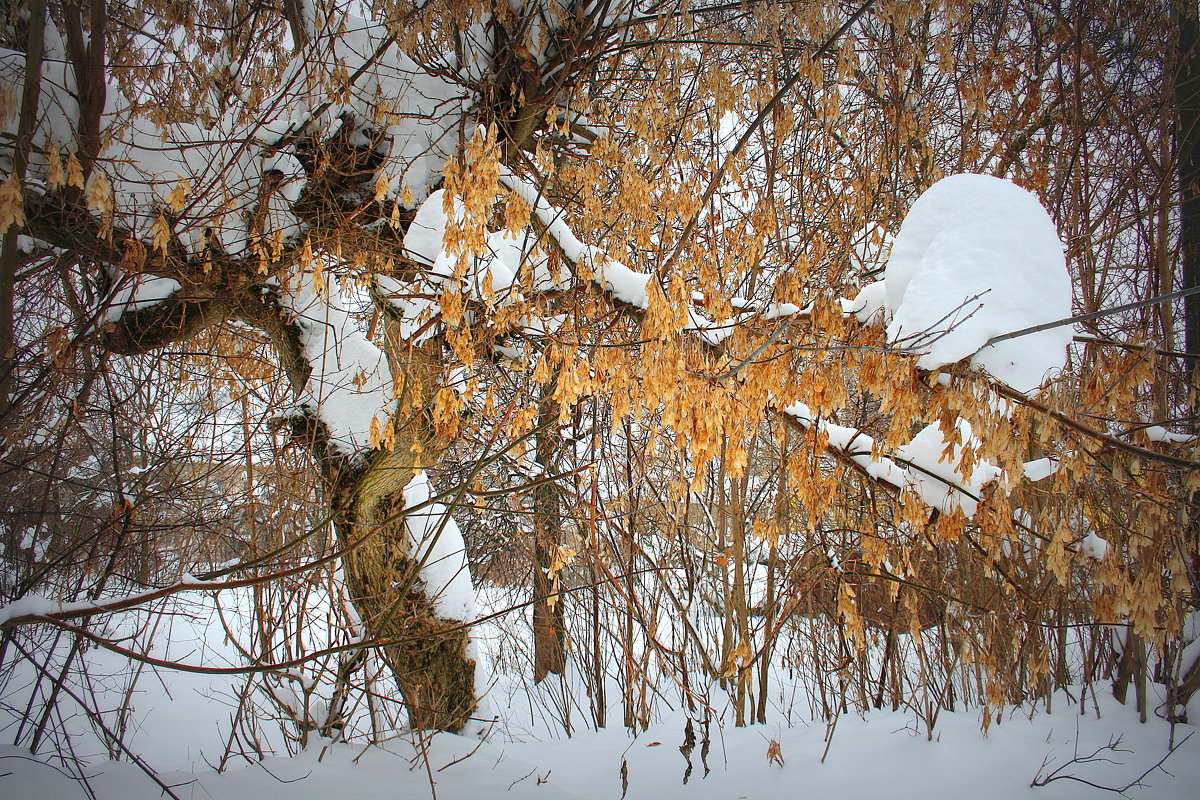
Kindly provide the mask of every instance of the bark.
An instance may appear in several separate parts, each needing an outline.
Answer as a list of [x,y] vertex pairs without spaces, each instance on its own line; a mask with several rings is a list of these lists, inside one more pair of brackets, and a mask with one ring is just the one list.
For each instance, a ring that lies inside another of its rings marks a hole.
[[298,0],[283,0],[282,9],[284,16],[287,21],[292,35],[295,51],[298,52],[309,44],[308,30],[305,24],[302,3]]
[[476,708],[475,661],[468,654],[469,630],[461,620],[440,617],[429,588],[420,579],[421,566],[410,549],[405,528],[403,490],[418,468],[410,451],[403,451],[400,444],[394,452],[379,452],[367,467],[336,480],[335,523],[340,545],[349,551],[343,561],[350,596],[372,641],[377,642],[407,706],[412,728],[460,732]]
[[409,544],[405,523],[404,490],[417,471],[436,458],[440,447],[427,413],[439,384],[441,364],[437,340],[418,347],[405,345],[397,339],[396,326],[388,324],[387,350],[393,373],[404,377],[400,408],[417,409],[410,418],[398,421],[395,448],[347,457],[326,446],[319,422],[305,434],[323,473],[333,504],[333,518],[339,544],[346,552],[343,562],[349,594],[371,640],[378,646],[406,703],[412,728],[460,732],[476,709],[475,664],[468,651],[470,632],[464,621],[440,616],[436,606],[437,587],[427,587],[421,579],[421,564]]
[[1131,682],[1135,682],[1135,686],[1140,673],[1144,672],[1145,666],[1144,646],[1141,637],[1134,633],[1132,626],[1127,626],[1125,645],[1121,653],[1117,666],[1112,688],[1114,698],[1122,704],[1126,704],[1128,688]]
[[[393,374],[403,376],[402,408],[413,411],[399,426],[395,449],[346,454],[330,445],[327,431],[319,420],[308,416],[291,420],[291,435],[312,452],[326,485],[339,544],[346,553],[343,560],[350,597],[365,627],[368,641],[376,644],[393,674],[415,728],[460,732],[476,708],[475,663],[468,655],[469,631],[462,620],[440,617],[436,607],[436,587],[428,587],[420,580],[421,565],[410,548],[405,523],[404,490],[416,472],[437,457],[438,445],[428,413],[442,373],[437,341],[413,348],[398,340],[394,325],[388,325],[387,350]],[[187,298],[177,294],[156,305],[124,315],[107,329],[102,340],[110,350],[128,354],[142,353],[193,337],[207,327],[235,317],[266,332],[294,389],[301,390],[308,380],[310,368],[302,353],[298,330],[277,306],[251,296],[235,298]]]
[[[549,673],[562,674],[565,668],[565,639],[564,608],[561,596],[557,595],[560,579],[550,573],[552,562],[561,542],[561,523],[560,500],[557,487],[553,482],[543,481],[534,489],[533,500],[534,539],[533,622],[534,654],[534,682],[541,682]],[[546,388],[539,406],[539,421],[535,456],[544,477],[555,473],[558,404],[552,397],[553,385]]]
[[[1194,2],[1174,1],[1172,11],[1177,27],[1174,67],[1176,168],[1179,192],[1180,257],[1184,288],[1200,287],[1200,22]],[[1200,418],[1195,397],[1197,370],[1200,365],[1200,294],[1185,297],[1183,319],[1185,350],[1189,355],[1184,364],[1186,394],[1191,411],[1190,430],[1194,433],[1200,432]],[[1200,549],[1200,493],[1193,493],[1186,499],[1187,507],[1186,540],[1193,564]],[[1200,680],[1200,673],[1194,668],[1190,674],[1191,687],[1180,697],[1189,698]],[[1193,568],[1189,572],[1193,595],[1200,591],[1200,572]]]
[[[44,49],[45,2],[32,2],[29,8],[30,16],[28,25],[24,79],[17,136],[13,149],[13,176],[19,184],[23,183],[39,100]],[[0,418],[8,418],[9,400],[16,368],[15,305],[15,289],[17,268],[20,257],[17,241],[18,230],[12,229],[5,232],[0,247]]]
[[1169,686],[1168,695],[1168,719],[1173,722],[1188,723],[1187,707],[1193,695],[1200,690],[1200,656],[1197,656],[1190,665],[1185,665],[1182,674],[1178,680]]
[[83,3],[62,5],[67,47],[76,81],[80,116],[77,122],[76,144],[85,177],[90,174],[93,164],[101,149],[101,124],[106,98],[106,84],[105,80],[107,11],[105,0],[89,0],[88,7],[88,30],[90,34],[85,42],[83,19]]

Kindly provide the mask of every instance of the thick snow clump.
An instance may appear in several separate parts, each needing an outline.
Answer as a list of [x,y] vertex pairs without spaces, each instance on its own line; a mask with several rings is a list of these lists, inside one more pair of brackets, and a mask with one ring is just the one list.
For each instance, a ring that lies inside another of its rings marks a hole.
[[919,366],[930,370],[970,357],[971,363],[1022,392],[1035,392],[1050,371],[1063,368],[1073,326],[1061,326],[983,347],[992,337],[1071,316],[1072,284],[1054,222],[1036,196],[1006,180],[982,175],[958,174],[939,181],[920,196],[909,211],[892,246],[884,278],[884,311],[890,318],[887,333],[889,342],[920,354]]

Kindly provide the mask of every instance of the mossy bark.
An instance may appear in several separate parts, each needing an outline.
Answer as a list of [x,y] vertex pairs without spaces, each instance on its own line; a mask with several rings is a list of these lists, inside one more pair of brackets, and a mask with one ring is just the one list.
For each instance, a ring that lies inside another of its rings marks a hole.
[[343,494],[346,502],[335,518],[340,545],[348,551],[343,560],[349,593],[371,640],[379,643],[379,648],[403,696],[414,728],[460,732],[476,709],[475,662],[468,656],[469,630],[461,620],[439,616],[433,594],[441,587],[427,587],[420,577],[420,564],[410,547],[405,527],[403,490],[415,472],[411,454],[382,453]]
[[428,586],[421,579],[420,553],[412,552],[405,524],[405,489],[418,470],[438,457],[437,439],[427,414],[440,372],[436,350],[393,346],[390,352],[393,374],[403,375],[398,412],[392,423],[397,427],[394,449],[370,451],[363,462],[340,461],[332,455],[321,459],[334,499],[334,522],[340,546],[346,551],[343,562],[349,594],[371,641],[376,642],[405,701],[413,728],[460,732],[478,707],[475,689],[475,663],[468,651],[470,632],[463,620],[439,616],[435,595],[444,587]]

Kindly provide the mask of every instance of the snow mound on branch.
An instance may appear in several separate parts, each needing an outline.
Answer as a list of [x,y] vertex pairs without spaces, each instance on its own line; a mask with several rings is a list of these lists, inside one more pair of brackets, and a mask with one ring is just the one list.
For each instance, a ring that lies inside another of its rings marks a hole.
[[919,366],[931,370],[969,357],[973,364],[1020,391],[1031,392],[1038,388],[1049,371],[1062,368],[1073,327],[1063,326],[983,347],[992,337],[1071,316],[1072,290],[1063,252],[1053,221],[1036,196],[1007,181],[985,175],[961,174],[942,179],[920,196],[909,211],[894,242],[885,273],[885,309],[892,319],[887,329],[888,341],[920,353]]
[[372,425],[382,426],[387,423],[393,395],[393,380],[385,355],[358,330],[352,315],[352,304],[340,289],[337,280],[318,279],[312,272],[304,272],[290,290],[282,294],[281,303],[292,312],[299,331],[304,356],[311,366],[311,373],[299,405],[311,409],[327,425],[334,445],[351,452],[370,447]]
[[[484,250],[468,260],[464,278],[474,300],[501,299],[515,292],[514,285],[519,278],[529,277],[535,289],[559,288],[567,278],[566,274],[552,275],[546,254],[537,247],[538,239],[529,229],[518,231],[504,230],[486,233]],[[426,280],[440,285],[452,277],[459,260],[455,254],[445,250],[444,241],[451,220],[445,209],[445,192],[439,188],[419,208],[404,238],[405,249],[410,257],[428,268]],[[456,221],[461,221],[465,211],[460,201],[453,199]]]
[[876,281],[863,287],[853,301],[842,297],[839,301],[844,314],[849,315],[854,314],[860,323],[867,324],[882,319],[885,310],[886,292],[886,281]]
[[796,402],[783,411],[807,429],[815,429],[825,437],[825,446],[842,452],[871,478],[917,494],[926,505],[947,513],[960,509],[968,519],[976,513],[982,489],[1002,476],[1003,470],[983,460],[967,462],[965,445],[976,452],[980,445],[967,421],[957,419],[957,442],[948,441],[936,422],[925,427],[907,444],[897,448],[894,460],[878,454],[875,439],[859,429],[835,424],[820,418],[804,402]]
[[501,173],[501,182],[522,198],[526,202],[571,263],[589,265],[593,271],[595,283],[621,301],[636,308],[648,309],[648,286],[652,275],[634,270],[620,262],[608,257],[603,249],[582,243],[562,217],[562,212],[549,204],[537,189],[505,168]]
[[124,276],[124,284],[118,284],[104,310],[103,321],[112,322],[118,321],[125,312],[144,309],[160,303],[182,288],[178,281],[171,278],[148,275],[138,275],[132,277]]
[[909,443],[898,448],[896,452],[897,458],[909,464],[907,488],[917,493],[927,505],[945,512],[961,509],[967,517],[972,517],[976,511],[981,493],[985,486],[1001,477],[1003,470],[983,460],[967,462],[967,449],[977,451],[981,444],[973,435],[968,421],[958,418],[956,425],[957,442],[951,442],[941,430],[939,423],[935,422],[922,429]]

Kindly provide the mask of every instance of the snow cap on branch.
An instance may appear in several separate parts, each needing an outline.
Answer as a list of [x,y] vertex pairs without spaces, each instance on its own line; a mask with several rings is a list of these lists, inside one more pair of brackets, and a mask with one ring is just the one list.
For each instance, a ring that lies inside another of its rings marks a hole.
[[1036,196],[1006,180],[983,175],[959,174],[940,180],[916,200],[897,234],[885,272],[885,312],[890,318],[888,341],[920,354],[919,366],[930,370],[965,359],[1021,392],[1035,392],[1050,371],[1062,368],[1073,332],[1071,326],[1061,326],[984,347],[992,337],[1071,316],[1071,282],[1054,222]]

